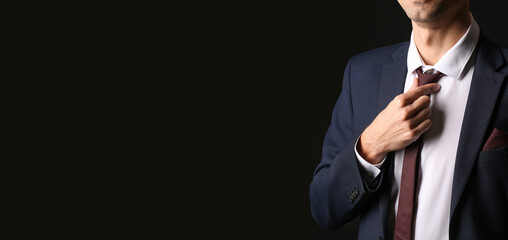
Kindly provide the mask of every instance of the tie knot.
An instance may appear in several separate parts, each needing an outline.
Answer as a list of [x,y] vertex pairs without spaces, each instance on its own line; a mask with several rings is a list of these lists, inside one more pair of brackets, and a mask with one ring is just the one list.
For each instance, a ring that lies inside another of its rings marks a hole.
[[438,82],[440,78],[444,76],[444,74],[438,71],[435,72],[437,73],[433,73],[433,70],[435,69],[430,69],[424,72],[423,73],[421,67],[416,70],[418,76],[418,80],[419,86],[422,86],[431,83],[436,83]]

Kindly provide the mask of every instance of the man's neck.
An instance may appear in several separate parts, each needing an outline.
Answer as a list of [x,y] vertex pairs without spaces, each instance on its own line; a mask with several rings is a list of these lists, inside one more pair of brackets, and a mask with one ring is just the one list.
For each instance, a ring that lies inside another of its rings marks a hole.
[[467,14],[463,13],[455,17],[450,18],[445,21],[441,21],[438,23],[419,23],[412,21],[413,31],[413,38],[416,46],[423,61],[428,65],[435,65],[447,51],[457,43],[466,32],[471,22],[471,18],[468,11]]

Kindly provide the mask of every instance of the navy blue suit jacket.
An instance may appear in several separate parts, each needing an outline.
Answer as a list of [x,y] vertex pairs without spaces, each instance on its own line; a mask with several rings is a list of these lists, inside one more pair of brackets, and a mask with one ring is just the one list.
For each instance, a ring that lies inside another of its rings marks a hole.
[[[312,214],[315,220],[322,228],[330,230],[341,227],[360,215],[359,239],[385,239],[390,206],[390,192],[393,174],[393,152],[389,154],[380,174],[370,186],[362,179],[354,150],[355,141],[362,132],[395,96],[402,93],[407,73],[408,42],[369,51],[351,58],[345,70],[342,92],[334,108],[331,124],[327,132],[323,145],[322,160],[316,169],[310,187],[310,197]],[[508,239],[508,146],[486,151],[481,150],[494,128],[508,132],[508,47],[495,44],[481,35],[477,48],[477,57],[458,147],[453,182],[449,230],[451,239]]]

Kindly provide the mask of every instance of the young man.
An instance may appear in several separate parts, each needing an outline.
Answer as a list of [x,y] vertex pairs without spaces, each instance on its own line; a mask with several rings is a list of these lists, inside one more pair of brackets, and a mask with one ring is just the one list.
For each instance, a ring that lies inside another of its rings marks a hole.
[[332,121],[324,141],[322,162],[317,166],[310,188],[311,209],[315,221],[324,229],[337,229],[361,214],[359,239],[499,239],[508,237],[508,131],[508,48],[493,43],[481,35],[478,25],[470,13],[468,0],[398,0],[411,21],[413,29],[410,42],[373,50],[353,57],[349,62],[344,75],[342,92],[334,109]]

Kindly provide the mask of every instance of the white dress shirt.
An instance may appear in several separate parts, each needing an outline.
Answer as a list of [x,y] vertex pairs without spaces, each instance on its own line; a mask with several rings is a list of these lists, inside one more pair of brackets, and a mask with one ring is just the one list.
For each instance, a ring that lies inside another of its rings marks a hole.
[[[430,96],[432,113],[431,117],[432,125],[430,129],[422,135],[423,139],[423,145],[421,151],[421,158],[417,188],[418,193],[415,229],[415,240],[440,239],[449,239],[450,206],[456,154],[464,115],[476,59],[475,48],[479,38],[479,27],[471,15],[471,24],[467,31],[457,43],[433,66],[425,65],[420,56],[411,34],[410,44],[407,57],[407,74],[405,83],[404,92],[408,91],[417,75],[415,70],[421,67],[424,72],[429,69],[434,69],[445,74],[438,82],[441,86],[441,90],[437,93]],[[387,239],[393,239],[393,231],[399,198],[399,192],[404,154],[404,149],[395,152],[394,165],[394,175],[391,194],[392,204],[389,223],[390,229],[387,233]],[[364,160],[356,151],[363,175],[368,181],[372,181],[380,172],[380,168],[385,160],[379,164],[373,165]]]

